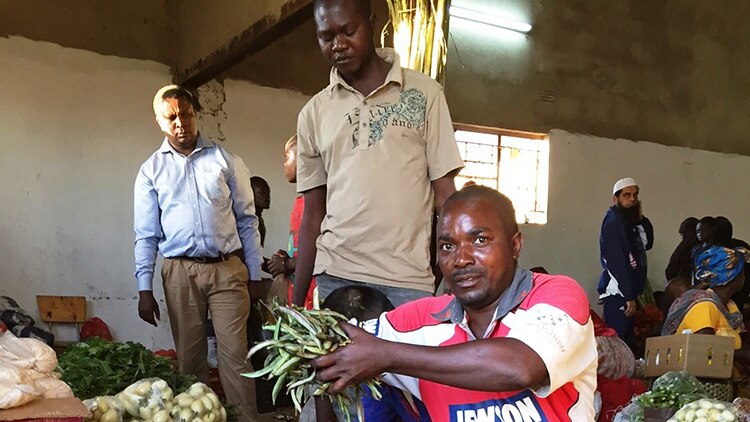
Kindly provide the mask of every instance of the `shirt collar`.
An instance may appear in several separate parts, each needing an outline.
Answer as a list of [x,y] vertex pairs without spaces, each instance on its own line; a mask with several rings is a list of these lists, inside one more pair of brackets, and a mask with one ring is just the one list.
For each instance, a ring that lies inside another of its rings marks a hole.
[[[399,85],[399,89],[403,89],[403,78],[402,69],[400,63],[400,57],[394,48],[378,48],[376,50],[376,54],[385,61],[392,64],[391,68],[388,73],[382,86],[384,86],[392,82]],[[327,88],[330,94],[337,86],[341,86],[354,92],[354,90],[343,78],[335,67],[332,67],[330,73],[330,83]]]
[[[205,138],[198,132],[198,137],[196,142],[196,146],[193,152],[194,153],[204,148],[210,148],[216,146],[212,141]],[[172,146],[169,142],[167,138],[165,137],[159,149],[159,152],[164,153],[178,153]]]
[[[529,293],[533,285],[533,274],[530,270],[523,269],[517,266],[515,272],[513,280],[508,288],[502,293],[493,317],[493,322],[501,319],[518,306]],[[452,301],[442,310],[434,314],[433,317],[440,322],[451,322],[455,324],[461,324],[465,318],[465,311],[459,301],[454,297]]]

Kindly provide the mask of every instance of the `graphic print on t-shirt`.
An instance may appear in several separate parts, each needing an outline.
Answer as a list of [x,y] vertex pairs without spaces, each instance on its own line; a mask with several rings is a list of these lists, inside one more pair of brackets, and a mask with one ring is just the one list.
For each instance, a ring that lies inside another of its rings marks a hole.
[[426,97],[423,91],[413,88],[402,91],[397,104],[387,103],[374,104],[368,111],[369,116],[360,116],[360,109],[357,107],[345,116],[352,129],[352,138],[353,148],[357,148],[359,144],[359,124],[362,117],[369,119],[369,131],[368,148],[383,139],[385,128],[389,126],[396,126],[415,130],[424,128],[426,112]]
[[450,422],[521,422],[532,421],[536,422],[549,421],[543,413],[534,395],[529,390],[525,390],[511,397],[494,399],[472,404],[449,405]]

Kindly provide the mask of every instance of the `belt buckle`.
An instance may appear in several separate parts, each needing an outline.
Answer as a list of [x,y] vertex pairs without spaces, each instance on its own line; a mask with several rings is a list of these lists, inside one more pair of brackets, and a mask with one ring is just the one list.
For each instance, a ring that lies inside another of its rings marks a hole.
[[193,260],[198,263],[207,263],[209,259],[210,258],[202,257],[197,257],[193,258]]

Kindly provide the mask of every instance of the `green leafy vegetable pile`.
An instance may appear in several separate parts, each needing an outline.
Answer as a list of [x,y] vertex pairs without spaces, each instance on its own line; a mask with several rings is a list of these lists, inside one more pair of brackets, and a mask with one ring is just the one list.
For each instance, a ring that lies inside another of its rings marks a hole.
[[630,421],[642,421],[644,408],[680,408],[689,403],[707,396],[705,389],[698,379],[686,372],[668,372],[655,380],[650,390],[633,399],[633,401],[636,407]]
[[644,408],[648,407],[659,408],[680,408],[685,405],[694,401],[708,396],[702,384],[693,376],[685,372],[668,372],[654,381],[651,391],[645,393],[638,397],[638,401]]
[[143,345],[134,342],[118,343],[95,337],[68,347],[59,358],[58,370],[62,375],[62,380],[70,386],[76,397],[83,399],[116,394],[135,382],[145,378],[157,377],[163,379],[178,394],[188,389],[197,380],[194,376],[183,374],[178,371],[173,360],[155,355]]

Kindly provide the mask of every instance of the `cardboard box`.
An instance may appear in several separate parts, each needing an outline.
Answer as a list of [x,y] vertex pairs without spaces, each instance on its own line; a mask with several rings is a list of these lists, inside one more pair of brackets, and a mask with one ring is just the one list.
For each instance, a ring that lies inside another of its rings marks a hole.
[[734,354],[734,339],[729,337],[699,334],[679,334],[670,336],[652,337],[646,339],[646,346],[644,375],[648,377],[656,377],[670,371],[685,371],[697,377],[726,379],[731,377]]
[[81,401],[75,398],[56,398],[54,399],[36,399],[22,406],[9,409],[0,410],[0,421],[50,421],[48,420],[77,422],[82,421],[91,414]]

